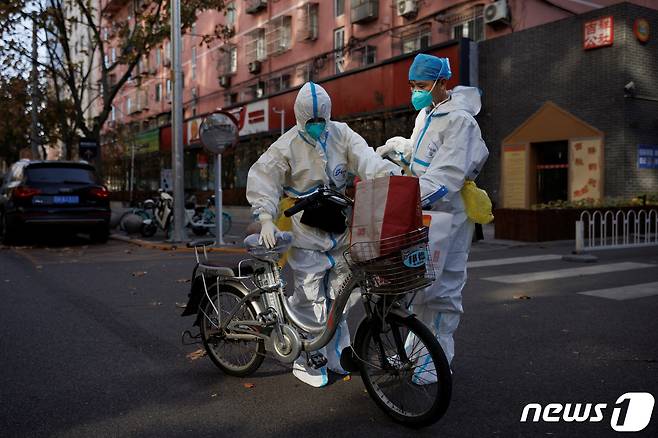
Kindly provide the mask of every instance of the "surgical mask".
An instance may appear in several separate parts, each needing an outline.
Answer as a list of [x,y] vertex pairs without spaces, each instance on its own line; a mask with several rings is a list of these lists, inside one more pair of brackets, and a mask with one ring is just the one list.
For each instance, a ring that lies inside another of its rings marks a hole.
[[429,91],[425,90],[413,90],[412,93],[411,100],[412,104],[416,110],[420,110],[432,104],[433,102],[432,96],[431,92],[432,92],[438,80],[438,78],[434,83],[432,87]]
[[311,123],[307,123],[305,128],[307,133],[315,140],[318,140],[326,128],[326,122],[313,122]]

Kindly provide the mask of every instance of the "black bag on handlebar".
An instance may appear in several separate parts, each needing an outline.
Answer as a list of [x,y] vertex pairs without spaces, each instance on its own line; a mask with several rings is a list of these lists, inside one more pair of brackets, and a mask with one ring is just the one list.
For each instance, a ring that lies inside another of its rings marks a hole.
[[300,221],[302,224],[322,230],[326,232],[337,234],[342,234],[347,229],[346,220],[346,216],[344,212],[344,207],[325,199],[318,199],[310,205],[305,208]]

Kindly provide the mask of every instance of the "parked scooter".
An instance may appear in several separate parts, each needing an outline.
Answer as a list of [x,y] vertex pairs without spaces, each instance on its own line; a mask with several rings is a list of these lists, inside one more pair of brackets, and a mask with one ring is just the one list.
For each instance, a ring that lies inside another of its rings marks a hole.
[[[205,207],[197,208],[194,215],[191,219],[191,224],[190,224],[195,235],[200,236],[204,236],[209,232],[214,235],[215,233],[215,196],[211,195],[208,199]],[[222,212],[222,217],[223,221],[222,226],[222,231],[223,235],[226,235],[230,229],[232,224],[232,217],[226,212]]]
[[[147,199],[144,203],[146,211],[150,211],[154,227],[153,234],[157,228],[158,228],[164,231],[167,238],[168,238],[173,230],[174,214],[173,216],[174,200],[172,195],[161,189],[159,189],[159,195],[155,200],[151,199]],[[195,206],[193,202],[185,202],[185,222],[184,226],[189,227],[195,214]]]

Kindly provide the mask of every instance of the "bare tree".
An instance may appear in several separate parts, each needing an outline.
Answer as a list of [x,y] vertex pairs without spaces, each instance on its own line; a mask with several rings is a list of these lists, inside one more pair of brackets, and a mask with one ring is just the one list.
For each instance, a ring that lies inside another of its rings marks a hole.
[[[133,19],[120,21],[111,19],[101,7],[113,4],[116,0],[89,1],[85,0],[42,0],[20,1],[11,0],[0,3],[0,49],[3,53],[3,65],[38,63],[41,72],[50,89],[46,103],[59,108],[57,122],[59,139],[65,143],[69,151],[79,136],[98,140],[105,124],[111,114],[114,101],[121,89],[131,77],[141,58],[170,36],[170,0],[132,0],[135,4]],[[182,28],[184,32],[191,27],[199,13],[207,10],[226,11],[225,0],[185,0],[181,2],[182,12]],[[38,35],[41,55],[34,61],[30,48],[30,37],[33,14],[40,29]],[[217,38],[226,39],[232,37],[232,29],[220,25],[215,27],[213,35],[204,35],[201,41],[205,43]],[[82,47],[74,47],[74,34],[82,29],[87,37]],[[105,56],[112,47],[118,54],[114,60]],[[90,119],[84,116],[93,105],[96,116]],[[104,29],[109,26],[113,27],[113,38],[108,38]]]

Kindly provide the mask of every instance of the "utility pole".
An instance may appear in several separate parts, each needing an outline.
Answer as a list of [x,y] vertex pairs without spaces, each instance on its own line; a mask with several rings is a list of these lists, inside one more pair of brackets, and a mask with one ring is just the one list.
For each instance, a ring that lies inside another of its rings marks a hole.
[[183,242],[187,240],[185,229],[184,193],[183,156],[183,133],[182,74],[181,55],[182,49],[180,0],[172,0],[171,5],[171,36],[173,80],[172,121],[172,137],[173,142],[172,153],[173,186],[174,208],[174,227],[171,242]]
[[32,60],[31,83],[31,102],[32,106],[31,113],[31,130],[30,134],[31,142],[31,149],[32,159],[36,160],[40,158],[39,149],[38,116],[38,78],[37,59],[38,55],[37,32],[37,24],[36,13],[32,12],[32,19],[33,28],[32,37]]

